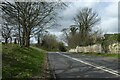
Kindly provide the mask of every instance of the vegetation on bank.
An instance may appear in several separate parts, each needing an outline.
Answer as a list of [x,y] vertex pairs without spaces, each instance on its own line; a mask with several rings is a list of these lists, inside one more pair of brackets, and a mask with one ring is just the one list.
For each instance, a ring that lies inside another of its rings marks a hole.
[[46,52],[38,48],[34,47],[22,48],[19,46],[15,44],[4,44],[6,45],[2,45],[2,62],[3,60],[2,66],[3,64],[2,75],[3,79],[6,78],[32,78],[37,77],[35,76],[41,77],[44,69],[43,69],[44,67],[43,66],[45,61],[46,53]]
[[0,43],[0,55],[2,52],[2,43]]
[[102,47],[105,53],[109,52],[109,45],[110,45],[117,42],[118,44],[120,41],[120,33],[116,34],[106,34],[104,35],[104,39],[101,41]]
[[100,53],[90,52],[84,53],[82,52],[78,54],[92,55],[97,56],[107,57],[120,58],[120,54],[116,54],[108,53]]

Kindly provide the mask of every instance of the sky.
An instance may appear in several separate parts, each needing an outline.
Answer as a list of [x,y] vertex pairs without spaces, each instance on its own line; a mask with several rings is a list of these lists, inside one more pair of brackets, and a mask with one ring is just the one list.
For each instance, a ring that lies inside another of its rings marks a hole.
[[97,12],[99,16],[100,18],[101,16],[101,20],[100,24],[95,26],[95,28],[99,29],[97,28],[101,29],[104,34],[110,33],[110,34],[114,33],[118,33],[118,1],[120,0],[83,0],[85,1],[81,0],[76,0],[74,1],[70,0],[71,2],[71,3],[66,9],[61,12],[60,11],[60,16],[62,16],[62,20],[59,20],[59,24],[60,24],[62,25],[57,27],[56,25],[56,28],[50,30],[49,29],[50,33],[54,34],[59,37],[62,34],[61,30],[64,28],[66,28],[73,24],[74,24],[74,22],[73,18],[77,13],[80,10],[85,7],[88,7],[93,9],[93,11]]
[[[93,9],[93,11],[97,12],[99,16],[100,18],[101,16],[101,21],[99,25],[95,25],[97,26],[94,28],[98,28],[101,29],[104,34],[108,33],[112,34],[113,33],[117,33],[118,31],[118,4],[119,0],[60,0],[66,2],[71,2],[71,3],[66,9],[61,11],[59,14],[62,18],[62,19],[57,22],[62,26],[57,26],[50,29],[49,28],[49,32],[52,34],[55,34],[58,38],[59,39],[62,34],[61,30],[64,28],[68,28],[70,25],[74,24],[73,16],[74,18],[75,16],[78,12],[80,10],[85,7],[88,7]],[[36,40],[32,38],[31,40],[32,42],[36,42]],[[51,1],[58,1],[56,0],[48,0]],[[9,1],[13,1],[15,0],[11,0]],[[33,1],[35,0],[31,0]],[[38,1],[40,0],[36,0]]]

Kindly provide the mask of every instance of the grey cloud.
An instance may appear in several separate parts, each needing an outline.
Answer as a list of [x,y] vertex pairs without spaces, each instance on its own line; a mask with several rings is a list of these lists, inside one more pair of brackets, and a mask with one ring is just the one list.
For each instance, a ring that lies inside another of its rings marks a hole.
[[82,8],[87,6],[93,8],[93,10],[97,11],[102,20],[101,19],[101,24],[97,25],[100,28],[105,32],[103,33],[111,33],[109,32],[113,33],[118,31],[117,20],[114,19],[117,18],[117,11],[115,10],[118,10],[113,8],[117,8],[116,6],[118,5],[114,5],[117,3],[114,4],[114,2],[110,2],[112,3],[108,2],[107,3],[105,2],[91,2],[87,3],[83,2],[85,3],[77,2],[73,2],[67,9],[60,13],[60,15],[62,18],[62,20],[58,20],[60,21],[58,23],[62,26],[57,27],[56,25],[56,28],[50,31],[56,32],[60,32],[61,30],[62,29],[66,27],[66,28],[73,24],[74,24],[73,17],[77,14],[78,10],[80,10]]

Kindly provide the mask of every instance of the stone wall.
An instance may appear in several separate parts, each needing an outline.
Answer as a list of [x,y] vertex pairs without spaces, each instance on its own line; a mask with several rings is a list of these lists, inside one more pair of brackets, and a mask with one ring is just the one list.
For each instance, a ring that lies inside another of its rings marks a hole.
[[120,53],[120,43],[116,42],[117,43],[114,43],[108,46],[109,50],[109,53]]
[[81,47],[77,46],[76,49],[70,49],[69,52],[94,52],[101,53],[102,51],[102,49],[101,44],[96,44],[94,45]]
[[69,52],[77,52],[77,49],[70,49]]
[[[103,53],[102,47],[101,44],[94,44],[96,45],[86,46],[81,46],[83,47],[78,46],[74,49],[70,49],[69,52],[90,52]],[[116,42],[117,43],[110,44],[108,47],[109,52],[107,53],[120,53],[120,43]]]

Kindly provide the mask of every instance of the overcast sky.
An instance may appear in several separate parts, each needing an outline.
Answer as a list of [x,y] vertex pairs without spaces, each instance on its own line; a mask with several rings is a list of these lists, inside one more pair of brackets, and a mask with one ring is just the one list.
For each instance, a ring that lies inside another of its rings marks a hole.
[[[101,23],[98,25],[96,26],[100,29],[105,33],[117,33],[118,31],[118,4],[119,0],[60,0],[62,1],[71,2],[71,3],[66,9],[61,12],[60,13],[61,18],[62,16],[62,20],[59,20],[59,24],[62,26],[57,26],[54,28],[50,30],[49,29],[50,33],[54,34],[59,37],[62,33],[61,30],[64,28],[66,28],[73,24],[74,24],[73,17],[77,14],[78,10],[80,10],[82,8],[86,7],[93,8],[93,11],[96,11],[98,14],[100,18],[101,16]],[[9,1],[13,1],[15,0],[11,0]],[[52,0],[50,1],[54,1],[56,0]]]
[[55,26],[57,27],[55,28],[50,30],[50,33],[54,34],[58,36],[63,33],[59,32],[61,31],[61,29],[68,27],[72,24],[74,24],[73,18],[80,9],[86,7],[93,8],[93,11],[96,11],[101,18],[101,23],[98,25],[97,26],[100,30],[101,28],[103,32],[106,33],[117,33],[118,31],[118,1],[120,0],[102,0],[104,1],[100,0],[78,0],[80,1],[74,0],[76,1],[71,1],[71,5],[70,3],[69,7],[67,7],[65,11],[64,9],[60,14],[63,18],[62,20],[59,20],[59,24],[63,25],[60,27]]

